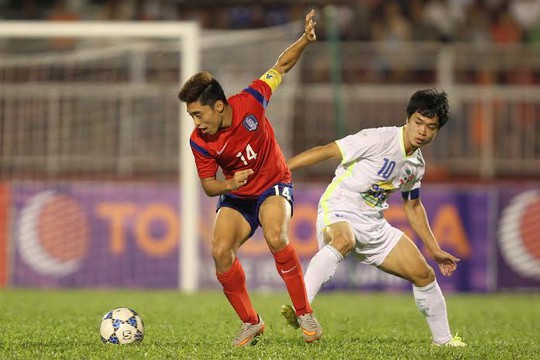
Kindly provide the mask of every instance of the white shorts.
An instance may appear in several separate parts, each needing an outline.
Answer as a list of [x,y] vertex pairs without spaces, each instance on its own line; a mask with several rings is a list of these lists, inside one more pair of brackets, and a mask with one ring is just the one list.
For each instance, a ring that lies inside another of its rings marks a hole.
[[326,244],[324,241],[324,230],[328,225],[339,222],[348,222],[351,226],[355,237],[356,245],[354,251],[359,260],[363,263],[378,266],[382,263],[403,235],[402,231],[390,225],[383,216],[383,212],[371,209],[367,212],[363,204],[358,204],[361,198],[352,199],[349,197],[337,194],[333,194],[330,198],[325,199],[324,204],[319,203],[317,222],[317,239],[319,244],[319,248],[323,248]]

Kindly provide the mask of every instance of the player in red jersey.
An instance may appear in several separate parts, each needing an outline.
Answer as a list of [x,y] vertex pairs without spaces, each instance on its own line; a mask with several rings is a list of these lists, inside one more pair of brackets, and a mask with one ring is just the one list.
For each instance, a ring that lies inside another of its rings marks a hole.
[[[295,251],[288,240],[288,226],[292,212],[293,198],[290,172],[275,137],[273,129],[265,114],[266,108],[273,92],[280,84],[282,76],[293,67],[307,46],[316,40],[314,15],[316,11],[312,10],[306,15],[304,33],[279,56],[275,65],[241,92],[227,99],[220,84],[207,72],[201,72],[194,75],[184,84],[178,96],[181,101],[186,103],[188,112],[193,119],[196,127],[191,136],[190,141],[202,187],[208,196],[220,196],[212,240],[212,254],[216,268],[216,274],[226,296],[243,323],[233,342],[238,347],[256,343],[264,330],[264,322],[253,307],[247,291],[244,271],[236,255],[238,248],[251,237],[259,225],[263,228],[264,237],[275,259],[277,270],[285,283],[307,343],[321,338],[322,330],[314,315],[307,298],[301,264]],[[215,178],[219,166],[225,177],[225,182]]]

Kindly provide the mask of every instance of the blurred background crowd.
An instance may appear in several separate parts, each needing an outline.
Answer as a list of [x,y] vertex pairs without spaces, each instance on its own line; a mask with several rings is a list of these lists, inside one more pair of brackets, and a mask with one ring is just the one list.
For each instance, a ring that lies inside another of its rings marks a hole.
[[[257,1],[235,0],[13,0],[0,0],[0,19],[11,20],[63,20],[68,21],[101,20],[124,21],[158,21],[193,20],[198,22],[203,29],[253,29],[284,25],[302,18],[307,10],[312,7],[321,10],[332,4],[335,14],[338,39],[347,42],[377,42],[397,47],[412,42],[465,43],[480,48],[493,45],[507,47],[525,45],[535,47],[540,46],[540,0],[357,0],[345,1],[265,0]],[[462,74],[461,82],[482,84],[501,83],[536,84],[540,82],[540,73],[534,69],[520,67],[511,71],[497,72],[481,70]],[[395,72],[387,79],[400,83],[410,83],[424,80],[431,81],[429,73],[420,74],[426,79],[418,79],[419,74]],[[327,17],[318,15],[319,27],[318,36],[322,42],[328,37],[325,24]],[[357,74],[343,80],[376,82],[382,79]]]
[[353,41],[427,41],[487,43],[491,42],[505,44],[540,42],[540,1],[536,0],[334,0],[327,1],[275,0],[249,1],[245,0],[1,0],[0,4],[1,18],[9,20],[186,20],[196,20],[205,28],[236,29],[257,28],[281,25],[297,20],[303,16],[307,8],[334,4],[339,13],[339,35],[341,39]]

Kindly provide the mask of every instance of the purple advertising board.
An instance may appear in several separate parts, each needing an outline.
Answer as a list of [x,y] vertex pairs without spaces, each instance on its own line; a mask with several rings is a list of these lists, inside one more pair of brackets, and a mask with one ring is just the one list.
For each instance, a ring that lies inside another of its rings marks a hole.
[[[54,186],[32,183],[12,184],[11,195],[13,214],[12,238],[14,246],[10,284],[14,286],[49,287],[112,287],[177,288],[179,279],[179,238],[183,224],[179,212],[179,194],[177,185],[101,183],[79,183],[73,182]],[[488,269],[490,192],[482,188],[460,190],[454,187],[427,187],[421,194],[435,235],[442,247],[462,259],[457,270],[451,278],[442,277],[436,269],[441,287],[446,290],[467,291],[489,291]],[[315,228],[318,199],[325,189],[323,184],[297,184],[295,188],[295,205],[290,227],[290,239],[305,267],[318,249]],[[259,229],[250,240],[243,245],[238,254],[244,268],[250,290],[285,289],[283,282],[277,273],[274,261]],[[355,291],[374,290],[411,290],[407,282],[384,273],[373,267],[360,264],[353,256],[349,256],[342,264],[333,280],[325,288]],[[216,198],[209,198],[201,194],[201,212],[199,229],[200,270],[197,276],[200,289],[219,289],[211,253],[212,224],[215,216]],[[389,222],[400,228],[421,246],[406,221],[398,193],[391,200],[391,207],[385,212]]]
[[497,289],[502,291],[509,290],[540,290],[540,189],[537,185],[533,187],[501,187],[499,194],[497,225],[497,245],[496,249],[497,257]]
[[33,183],[13,185],[14,228],[12,236],[16,243],[11,284],[16,286],[71,287],[134,287],[157,288],[177,287],[178,282],[178,239],[179,235],[177,189],[173,186],[158,186],[87,183],[69,183],[56,186],[44,186]]

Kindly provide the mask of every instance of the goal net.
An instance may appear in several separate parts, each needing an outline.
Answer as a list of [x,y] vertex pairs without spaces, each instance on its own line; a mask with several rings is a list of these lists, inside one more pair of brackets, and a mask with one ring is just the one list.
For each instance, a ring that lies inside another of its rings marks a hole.
[[[2,210],[4,221],[10,223],[8,232],[2,235],[4,248],[8,247],[4,280],[15,286],[120,286],[169,287],[179,283],[184,290],[191,291],[196,285],[193,277],[167,276],[184,273],[185,268],[196,266],[195,232],[188,226],[180,228],[180,219],[188,223],[196,222],[198,194],[194,189],[197,180],[193,166],[187,159],[190,154],[188,142],[184,140],[191,130],[189,119],[179,110],[175,95],[179,85],[199,69],[199,29],[196,23],[65,23],[7,22],[0,24],[2,53],[7,54],[0,61],[1,170],[7,209]],[[190,211],[184,211],[178,196],[178,182],[182,189],[182,200],[190,202]],[[180,233],[184,241],[178,251]]]
[[[185,110],[176,97],[180,84],[201,68],[213,72],[229,94],[236,93],[273,65],[278,55],[297,35],[292,24],[283,28],[235,32],[201,32],[196,23],[120,22],[63,23],[19,22],[2,22],[0,28],[0,171],[0,286],[27,287],[114,287],[179,288],[189,292],[208,286],[215,286],[213,267],[209,253],[210,230],[214,216],[215,200],[202,195],[188,141],[193,125]],[[287,153],[291,108],[289,99],[295,88],[297,74],[292,74],[273,99],[273,116],[278,139]]]

